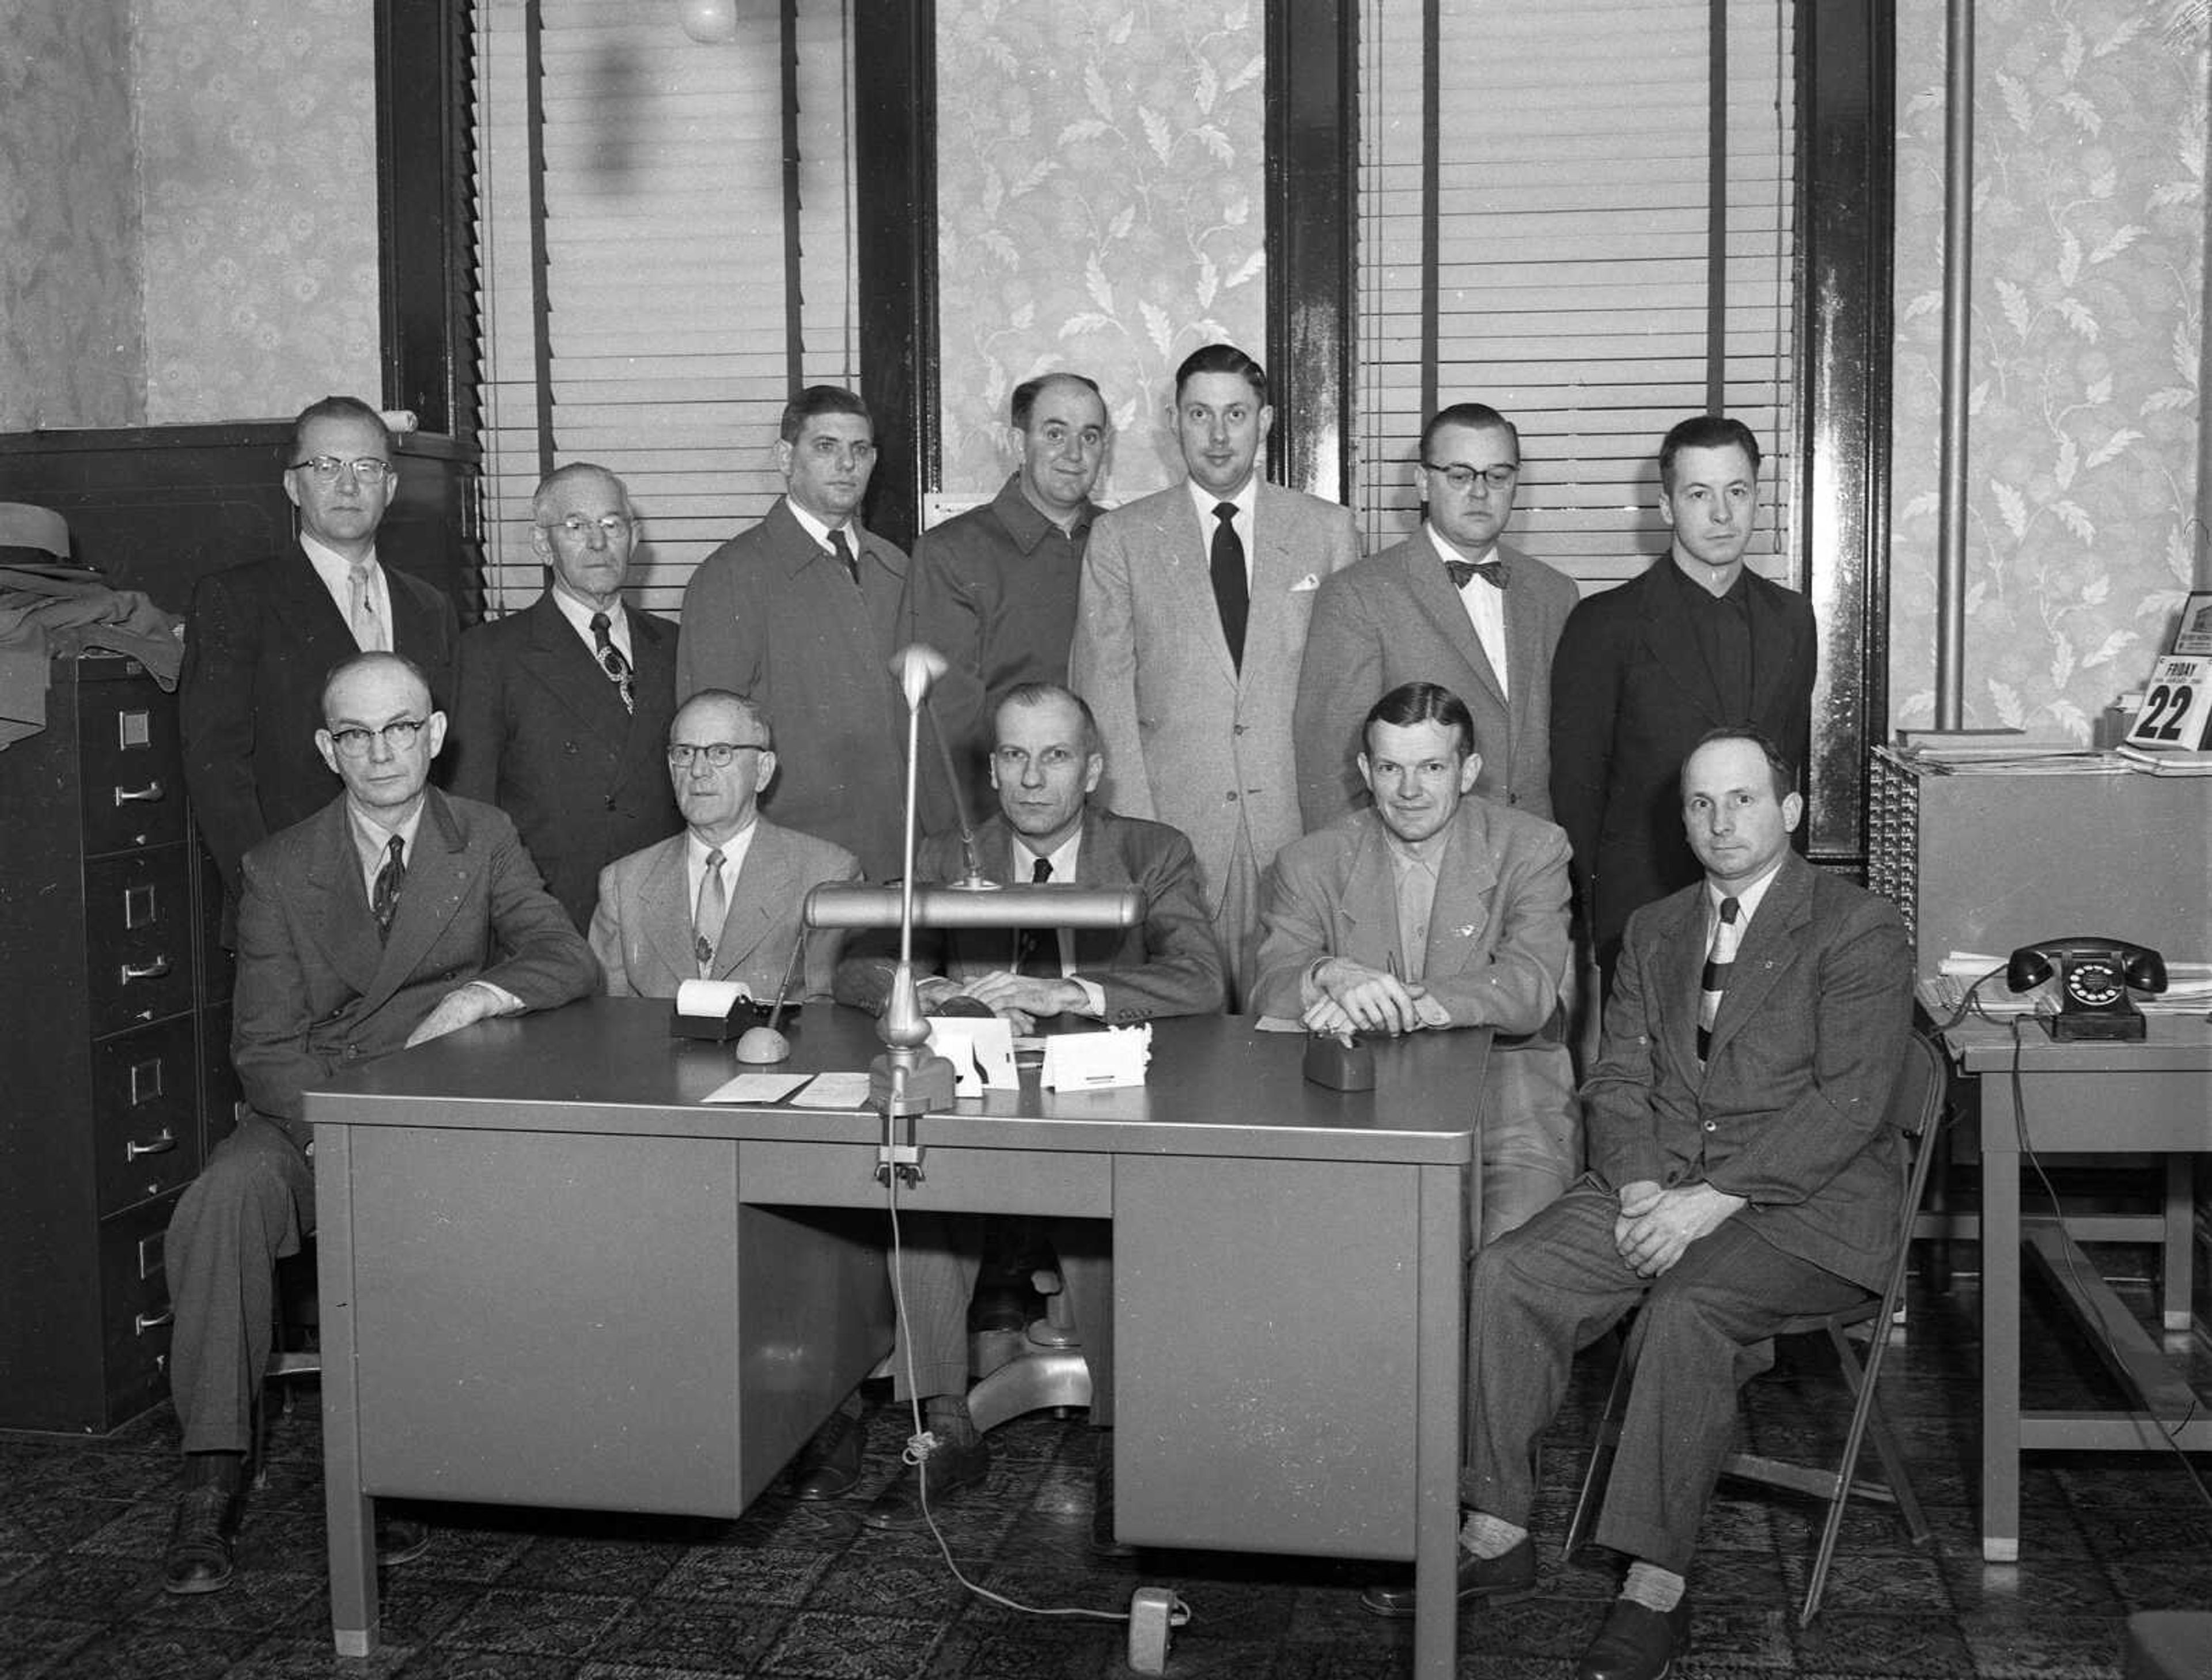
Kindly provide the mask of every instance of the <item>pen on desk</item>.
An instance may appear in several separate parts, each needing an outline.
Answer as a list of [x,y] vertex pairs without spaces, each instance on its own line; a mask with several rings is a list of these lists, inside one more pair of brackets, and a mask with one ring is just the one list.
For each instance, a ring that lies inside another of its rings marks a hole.
[[770,1031],[779,1029],[781,1014],[786,1004],[789,987],[794,977],[805,942],[805,930],[802,928],[796,938],[791,953],[782,974],[773,1001],[769,1026]]

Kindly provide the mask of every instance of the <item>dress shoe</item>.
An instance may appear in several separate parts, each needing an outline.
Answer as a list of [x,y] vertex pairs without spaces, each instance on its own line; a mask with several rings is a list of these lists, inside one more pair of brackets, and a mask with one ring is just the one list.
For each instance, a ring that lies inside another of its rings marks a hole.
[[1137,1549],[1119,1540],[1115,1531],[1115,1482],[1110,1438],[1102,1439],[1094,1477],[1094,1495],[1089,1548],[1091,1555],[1103,1559],[1127,1558],[1134,1555]]
[[866,1431],[862,1421],[841,1411],[833,1413],[816,1432],[793,1463],[792,1488],[794,1497],[804,1501],[824,1501],[842,1498],[857,1485]]
[[[1502,1602],[1528,1596],[1534,1589],[1537,1571],[1533,1540],[1526,1535],[1506,1553],[1495,1559],[1480,1559],[1462,1547],[1459,1551],[1456,1575],[1456,1598],[1461,1605],[1480,1598]],[[1416,1593],[1411,1582],[1402,1586],[1371,1585],[1362,1592],[1362,1607],[1378,1616],[1399,1619],[1414,1615]]]
[[377,1561],[382,1567],[398,1567],[419,1558],[428,1549],[432,1540],[428,1524],[410,1518],[379,1515],[374,1525],[374,1542]]
[[931,1513],[938,1512],[964,1489],[980,1483],[987,1477],[992,1462],[988,1445],[979,1437],[965,1445],[940,1443],[919,1468],[902,1464],[897,1476],[863,1511],[860,1520],[866,1525],[877,1530],[905,1531],[921,1527],[926,1523],[921,1498],[925,1484]]
[[1577,1669],[1577,1680],[1663,1680],[1676,1657],[1688,1654],[1690,1602],[1686,1593],[1671,1611],[1661,1612],[1626,1598],[1617,1598],[1595,1640],[1583,1654]]
[[172,1594],[190,1595],[216,1592],[227,1585],[234,1573],[232,1540],[237,1514],[235,1496],[231,1490],[216,1485],[189,1488],[179,1497],[164,1561],[163,1590]]

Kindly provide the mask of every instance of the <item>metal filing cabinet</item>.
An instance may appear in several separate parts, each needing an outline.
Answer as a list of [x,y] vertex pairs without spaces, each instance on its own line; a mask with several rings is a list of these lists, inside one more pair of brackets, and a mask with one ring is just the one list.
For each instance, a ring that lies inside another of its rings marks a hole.
[[182,782],[175,703],[132,659],[93,653],[52,661],[46,728],[0,752],[0,1427],[105,1432],[167,1397],[169,1309],[161,1253],[167,1222],[210,1141],[207,1116],[228,1117],[234,1093],[225,1051],[228,1008],[202,1008],[214,985],[212,876],[192,838]]

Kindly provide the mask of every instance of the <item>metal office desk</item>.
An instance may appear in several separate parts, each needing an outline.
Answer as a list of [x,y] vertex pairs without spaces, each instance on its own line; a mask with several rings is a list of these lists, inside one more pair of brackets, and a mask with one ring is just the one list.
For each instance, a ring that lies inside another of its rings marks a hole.
[[[2010,1078],[2014,1043],[2009,1028],[1977,1020],[1950,1030],[1945,1041],[1962,1072],[1980,1077],[1982,1313],[1982,1552],[1988,1561],[2012,1562],[2020,1557],[2019,1455],[2023,1449],[2145,1450],[2163,1448],[2163,1433],[2148,1416],[2123,1411],[2021,1409],[2019,1298],[2024,1243],[2047,1271],[2098,1350],[2152,1415],[2172,1426],[2194,1403],[2190,1387],[2075,1246],[2076,1234],[2049,1214],[2022,1220],[2021,1183],[2023,1131]],[[2039,1157],[2069,1153],[2167,1154],[2163,1322],[2169,1331],[2189,1329],[2191,1204],[2188,1170],[2194,1153],[2212,1151],[2212,1026],[2200,1017],[2152,1016],[2147,1042],[2054,1044],[2035,1023],[2022,1026],[2021,1076],[2027,1139]],[[2212,1420],[2200,1420],[2178,1431],[2177,1440],[2188,1450],[2212,1450]],[[2108,1335],[2118,1359],[2102,1345]]]
[[[341,1654],[368,1655],[378,1640],[372,1499],[392,1496],[734,1516],[889,1344],[878,1251],[884,1193],[872,1179],[882,1123],[871,1114],[704,1106],[699,1099],[736,1071],[727,1049],[671,1041],[665,1001],[597,999],[537,1017],[489,1022],[353,1073],[306,1100],[314,1123],[333,1636]],[[1106,1216],[1115,1221],[1118,1532],[1135,1543],[1414,1560],[1420,1593],[1414,1671],[1442,1680],[1453,1672],[1465,1176],[1487,1034],[1421,1034],[1378,1049],[1376,1092],[1332,1093],[1302,1081],[1298,1041],[1218,1017],[1157,1023],[1148,1086],[1107,1092],[994,1093],[920,1123],[925,1181],[900,1195],[902,1208]],[[804,1012],[788,1071],[861,1068],[877,1046],[866,1017],[820,1004]]]

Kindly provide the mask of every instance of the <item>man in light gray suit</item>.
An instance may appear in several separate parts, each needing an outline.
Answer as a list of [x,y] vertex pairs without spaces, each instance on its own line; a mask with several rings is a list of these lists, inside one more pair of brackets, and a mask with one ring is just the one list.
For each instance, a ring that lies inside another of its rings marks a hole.
[[1188,480],[1104,514],[1095,523],[1085,561],[1069,680],[1097,716],[1116,811],[1179,828],[1194,847],[1204,897],[1237,991],[1242,994],[1249,939],[1256,928],[1260,877],[1279,849],[1301,833],[1291,718],[1310,607],[1324,579],[1358,557],[1352,517],[1343,507],[1257,480],[1254,465],[1273,422],[1265,371],[1241,350],[1216,343],[1192,353],[1176,372],[1175,417]]
[[1551,814],[1549,720],[1553,653],[1580,593],[1571,579],[1499,539],[1513,508],[1520,468],[1519,435],[1511,421],[1487,405],[1464,402],[1441,410],[1423,428],[1417,466],[1428,517],[1414,536],[1324,581],[1314,603],[1293,715],[1301,812],[1309,831],[1371,801],[1357,765],[1361,722],[1376,697],[1407,682],[1434,682],[1464,699],[1486,752],[1475,793],[1545,819]]

